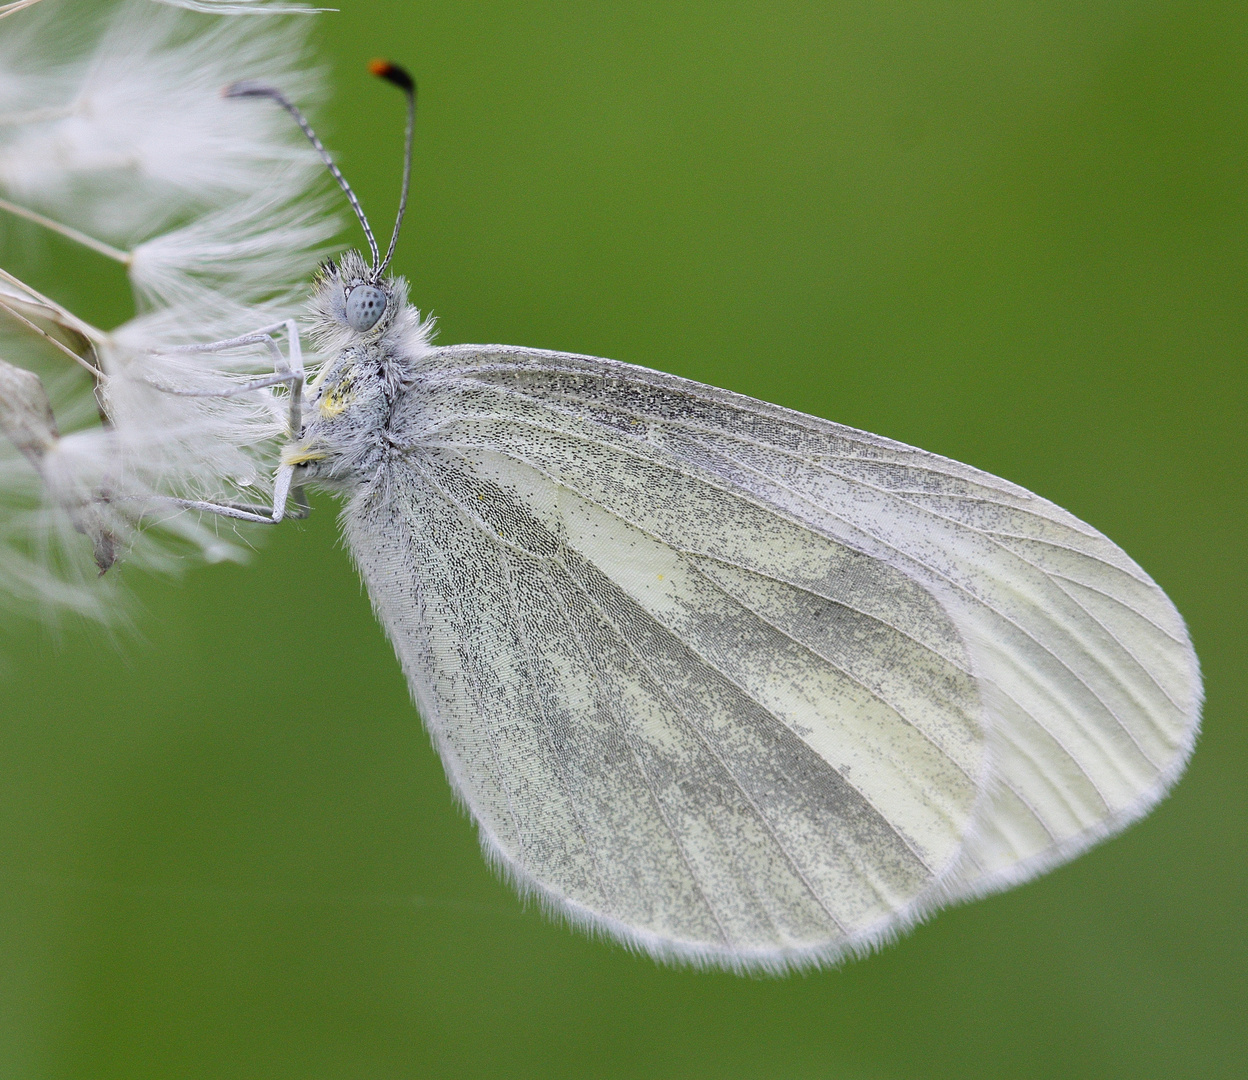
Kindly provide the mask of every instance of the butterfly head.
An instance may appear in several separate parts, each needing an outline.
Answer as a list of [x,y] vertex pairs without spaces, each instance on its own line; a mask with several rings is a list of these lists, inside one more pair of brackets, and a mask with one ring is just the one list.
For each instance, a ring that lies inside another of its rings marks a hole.
[[296,467],[298,480],[334,481],[368,471],[380,446],[392,444],[380,435],[388,430],[396,406],[418,379],[419,373],[431,353],[432,319],[425,319],[408,301],[406,280],[396,276],[377,277],[361,253],[349,250],[336,260],[324,262],[314,280],[310,304],[310,332],[322,363],[308,386],[307,419],[300,438],[283,452],[283,463]]
[[336,343],[341,347],[354,341],[380,338],[392,324],[403,302],[397,282],[391,277],[376,278],[365,260],[357,251],[347,251],[338,261],[326,260],[313,283],[312,307],[318,333],[340,339]]
[[379,339],[395,319],[395,309],[403,307],[398,295],[403,286],[384,274],[395,253],[409,195],[417,86],[405,69],[389,61],[375,60],[368,66],[372,74],[403,90],[407,103],[403,176],[398,210],[388,248],[380,250],[371,226],[352,187],[312,129],[303,113],[281,90],[254,80],[240,80],[223,89],[226,98],[269,98],[285,109],[294,119],[344,193],[363,230],[371,256],[369,263],[357,252],[348,252],[336,263],[330,260],[323,264],[314,286],[313,313],[316,320],[313,331],[342,349],[369,335]]

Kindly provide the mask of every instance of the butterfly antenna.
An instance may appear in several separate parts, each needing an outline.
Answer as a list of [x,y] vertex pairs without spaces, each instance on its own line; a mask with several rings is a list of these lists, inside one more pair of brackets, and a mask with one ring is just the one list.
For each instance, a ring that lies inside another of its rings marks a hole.
[[[223,92],[224,97],[262,97],[271,99],[284,108],[296,122],[346,196],[364,231],[369,247],[374,268],[379,264],[379,250],[373,232],[355,193],[298,107],[279,90],[274,87],[249,80],[243,80],[229,85]],[[410,126],[409,122],[409,148],[410,144]],[[392,240],[391,251],[394,245]]]
[[370,73],[391,83],[403,91],[407,100],[407,112],[404,165],[400,202],[393,231],[385,257],[380,263],[374,262],[373,280],[377,281],[392,259],[397,243],[408,200],[412,161],[414,124],[416,108],[416,87],[414,81],[405,69],[388,61],[376,59],[369,63]]

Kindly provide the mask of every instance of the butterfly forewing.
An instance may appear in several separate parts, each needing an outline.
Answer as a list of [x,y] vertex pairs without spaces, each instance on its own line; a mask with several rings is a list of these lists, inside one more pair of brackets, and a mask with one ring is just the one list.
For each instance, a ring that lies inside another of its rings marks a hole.
[[982,707],[965,646],[953,622],[926,589],[889,566],[682,466],[671,454],[604,424],[458,376],[419,387],[398,427],[420,433],[408,452],[347,507],[346,535],[458,790],[481,824],[486,843],[517,877],[568,913],[658,952],[738,963],[798,962],[866,944],[919,910],[956,865],[981,792],[985,761]]
[[[1076,852],[1149,809],[1181,769],[1194,739],[1200,699],[1199,675],[1185,628],[1169,599],[1127,555],[1093,528],[1022,488],[958,463],[872,435],[663,374],[603,360],[515,348],[465,346],[440,350],[416,404],[422,444],[465,475],[490,472],[489,455],[540,476],[555,537],[581,514],[597,520],[602,543],[583,542],[585,557],[620,585],[676,639],[745,680],[744,689],[776,711],[801,690],[836,714],[827,737],[834,744],[851,728],[902,774],[925,757],[890,740],[887,724],[874,728],[844,695],[831,694],[784,651],[795,646],[845,675],[969,777],[976,777],[981,698],[993,769],[956,877],[944,887],[955,894],[988,891]],[[631,530],[667,555],[690,591],[683,608],[662,600],[658,585],[628,585],[630,560],[621,557]],[[816,619],[801,606],[822,601],[893,631],[880,639],[812,638]],[[901,829],[921,852],[923,830],[902,791],[932,793],[913,773],[887,799]],[[751,651],[725,652],[729,627],[746,613],[776,635]],[[855,777],[853,763],[822,747],[819,751],[877,801],[872,782],[888,787],[885,768],[871,780]]]

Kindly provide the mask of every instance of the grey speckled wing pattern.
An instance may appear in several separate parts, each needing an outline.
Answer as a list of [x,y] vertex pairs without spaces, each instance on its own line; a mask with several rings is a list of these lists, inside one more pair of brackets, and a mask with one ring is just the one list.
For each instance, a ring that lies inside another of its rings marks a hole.
[[458,792],[478,821],[486,848],[516,880],[569,917],[663,956],[737,967],[795,967],[866,949],[946,900],[1005,887],[1069,857],[1148,810],[1183,768],[1194,739],[1201,695],[1197,665],[1181,619],[1162,591],[1115,544],[1052,504],[991,475],[892,441],[661,373],[594,358],[499,346],[432,349],[388,422],[405,442],[348,500],[346,536]]

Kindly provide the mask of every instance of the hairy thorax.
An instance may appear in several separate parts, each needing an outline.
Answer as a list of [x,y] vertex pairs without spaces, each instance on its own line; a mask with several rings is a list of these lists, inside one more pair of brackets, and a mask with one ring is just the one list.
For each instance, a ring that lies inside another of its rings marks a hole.
[[406,301],[406,286],[401,279],[390,278],[365,286],[384,298],[383,315],[365,331],[352,330],[347,317],[348,298],[365,278],[363,263],[350,252],[337,265],[328,264],[313,286],[311,335],[319,348],[332,356],[309,385],[302,432],[283,452],[283,463],[295,466],[295,484],[309,483],[349,492],[369,483],[387,465],[411,449],[414,435],[413,410],[418,411],[420,375],[436,352],[428,343],[431,328]]
[[380,342],[360,344],[343,351],[309,387],[311,392],[302,438],[287,448],[284,461],[297,467],[296,478],[341,490],[351,489],[365,482],[409,444],[395,421],[415,383],[407,366],[397,361]]

